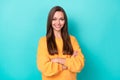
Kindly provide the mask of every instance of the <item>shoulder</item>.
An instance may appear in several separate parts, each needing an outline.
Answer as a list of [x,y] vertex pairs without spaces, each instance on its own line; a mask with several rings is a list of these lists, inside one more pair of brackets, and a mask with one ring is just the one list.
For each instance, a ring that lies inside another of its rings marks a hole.
[[39,39],[42,40],[44,40],[42,41],[46,40],[46,36],[43,36]]
[[46,36],[43,36],[39,39],[39,43],[45,43],[46,41]]
[[75,36],[71,35],[70,36],[71,41],[72,41],[76,40]]
[[78,43],[78,42],[75,36],[70,35],[70,39],[72,44],[74,44]]

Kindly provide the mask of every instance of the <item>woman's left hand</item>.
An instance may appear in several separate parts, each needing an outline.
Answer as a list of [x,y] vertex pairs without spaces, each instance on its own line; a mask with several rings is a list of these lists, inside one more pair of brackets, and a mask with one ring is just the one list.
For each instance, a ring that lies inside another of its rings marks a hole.
[[60,64],[64,64],[65,63],[65,59],[63,58],[54,58],[50,60],[52,61],[50,62],[55,62]]
[[56,58],[52,58],[54,59],[51,59],[51,63],[52,62],[58,63],[59,61],[58,60],[60,59]]

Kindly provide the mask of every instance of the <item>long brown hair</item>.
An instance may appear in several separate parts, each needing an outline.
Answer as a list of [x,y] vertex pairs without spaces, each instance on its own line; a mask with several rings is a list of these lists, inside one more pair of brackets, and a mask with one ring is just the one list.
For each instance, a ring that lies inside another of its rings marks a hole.
[[55,37],[52,26],[52,20],[54,15],[56,11],[60,11],[63,12],[65,21],[65,23],[62,29],[61,30],[61,34],[63,42],[63,54],[65,54],[72,55],[73,53],[73,49],[70,38],[68,31],[68,26],[67,17],[65,12],[63,8],[59,6],[56,6],[52,8],[49,13],[47,23],[47,31],[46,35],[47,41],[47,45],[48,51],[50,55],[58,54],[58,51],[57,46],[55,41]]

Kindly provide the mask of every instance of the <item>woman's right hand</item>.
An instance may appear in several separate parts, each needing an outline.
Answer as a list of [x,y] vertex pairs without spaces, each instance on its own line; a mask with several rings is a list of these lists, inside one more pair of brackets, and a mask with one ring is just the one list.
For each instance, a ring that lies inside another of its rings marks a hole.
[[63,65],[62,64],[62,69],[65,70],[67,69],[67,66]]
[[74,51],[72,56],[75,57],[78,55],[78,51]]

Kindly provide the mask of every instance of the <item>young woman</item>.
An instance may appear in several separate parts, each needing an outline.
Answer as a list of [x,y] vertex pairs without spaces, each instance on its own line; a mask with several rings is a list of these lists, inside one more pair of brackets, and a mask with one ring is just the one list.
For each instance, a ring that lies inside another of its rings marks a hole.
[[65,12],[63,8],[59,6],[54,6],[50,11],[48,16],[47,27],[47,32],[45,37],[41,37],[41,38],[38,45],[37,63],[38,69],[41,71],[42,75],[42,80],[76,80],[77,71],[78,72],[80,72],[84,66],[84,57],[79,46],[77,41],[75,37],[70,35],[69,36],[68,30],[68,26],[67,17]]

